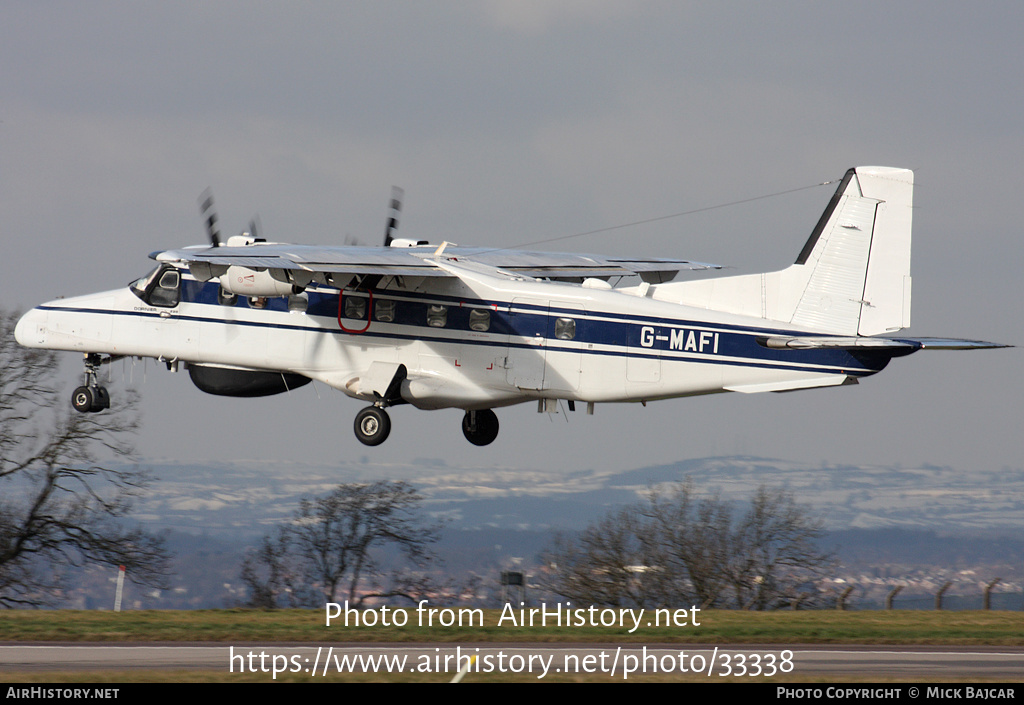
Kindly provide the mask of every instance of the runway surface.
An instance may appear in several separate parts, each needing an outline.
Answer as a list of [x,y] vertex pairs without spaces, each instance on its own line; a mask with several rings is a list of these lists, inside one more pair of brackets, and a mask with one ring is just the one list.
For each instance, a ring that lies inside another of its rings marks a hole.
[[529,644],[331,644],[314,645],[262,644],[48,644],[0,645],[0,672],[78,671],[144,669],[215,670],[231,673],[253,672],[307,674],[311,681],[338,672],[456,673],[462,669],[480,673],[529,673],[541,679],[559,673],[576,672],[599,673],[626,680],[652,673],[691,673],[713,678],[744,677],[754,682],[773,675],[896,676],[939,681],[954,678],[989,678],[1010,681],[1024,679],[1024,647],[764,645],[722,646],[707,645]]

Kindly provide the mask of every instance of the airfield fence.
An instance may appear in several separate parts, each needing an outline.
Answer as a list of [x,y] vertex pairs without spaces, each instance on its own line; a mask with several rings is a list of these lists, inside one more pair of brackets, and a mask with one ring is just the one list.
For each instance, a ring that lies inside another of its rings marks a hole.
[[[919,587],[905,591],[906,585],[894,584],[887,587],[883,598],[880,586],[874,584],[870,589],[851,585],[842,590],[835,590],[834,599],[824,601],[825,605],[841,610],[857,610],[861,611],[894,609],[909,610],[945,610],[950,611],[987,610],[1024,611],[1024,593],[1019,586],[1002,584],[1001,579],[997,578],[981,585],[974,583],[955,585],[954,581],[947,581],[933,590],[923,590]],[[801,600],[797,599],[790,605],[794,609],[802,609]]]

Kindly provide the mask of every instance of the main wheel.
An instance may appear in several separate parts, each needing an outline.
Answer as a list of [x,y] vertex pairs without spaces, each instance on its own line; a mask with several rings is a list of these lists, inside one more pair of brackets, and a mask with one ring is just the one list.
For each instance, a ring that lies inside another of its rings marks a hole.
[[108,390],[104,387],[100,386],[93,389],[93,402],[90,411],[97,412],[110,408],[110,398]]
[[86,386],[82,386],[75,389],[72,395],[72,405],[75,410],[79,412],[84,413],[92,411],[95,400],[95,396],[91,387]]
[[389,415],[379,407],[372,406],[363,409],[356,415],[354,426],[355,434],[359,441],[366,445],[371,446],[379,445],[386,440],[390,432],[391,424]]
[[489,409],[474,411],[467,411],[462,422],[463,433],[470,442],[478,446],[484,446],[493,442],[498,435],[499,427],[498,419],[495,413]]

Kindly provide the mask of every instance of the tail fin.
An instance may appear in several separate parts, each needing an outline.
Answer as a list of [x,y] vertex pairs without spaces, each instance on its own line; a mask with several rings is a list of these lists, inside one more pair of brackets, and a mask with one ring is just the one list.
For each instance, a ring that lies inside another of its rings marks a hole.
[[910,325],[911,282],[910,271],[913,177],[911,170],[882,167],[858,167],[847,172],[793,266],[777,272],[662,285],[654,297],[716,310],[783,322],[804,330],[839,335],[871,335],[896,331]]
[[908,170],[878,167],[862,167],[848,171],[796,262],[785,274],[802,267],[788,277],[787,286],[798,286],[806,282],[790,322],[797,326],[839,334],[871,335],[898,330],[910,324],[910,267],[913,173]]

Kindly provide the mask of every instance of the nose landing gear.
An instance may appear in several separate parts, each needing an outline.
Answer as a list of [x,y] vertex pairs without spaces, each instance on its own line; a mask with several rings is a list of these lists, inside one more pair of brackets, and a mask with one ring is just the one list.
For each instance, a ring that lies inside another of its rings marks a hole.
[[75,389],[72,395],[72,405],[75,410],[82,413],[97,412],[110,408],[110,398],[108,390],[98,383],[98,375],[100,367],[105,362],[109,362],[109,358],[105,361],[99,354],[90,353],[85,355],[85,385]]

